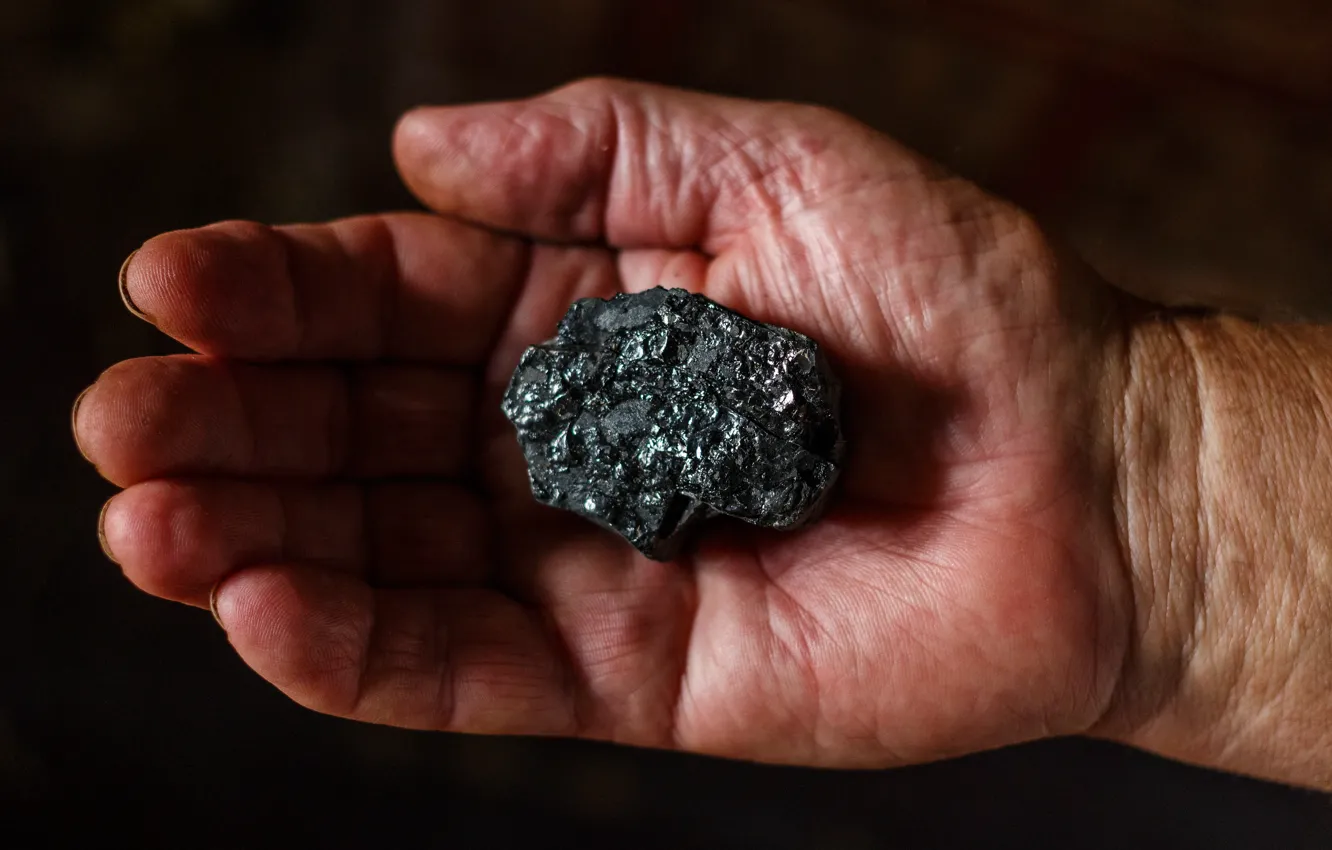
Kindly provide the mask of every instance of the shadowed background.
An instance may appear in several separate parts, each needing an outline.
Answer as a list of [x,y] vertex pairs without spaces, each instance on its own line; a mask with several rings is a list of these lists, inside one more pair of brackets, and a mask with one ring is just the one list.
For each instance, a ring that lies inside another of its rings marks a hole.
[[1162,300],[1210,303],[1269,317],[1332,316],[1332,6],[1321,0],[672,0],[376,0],[2,0],[0,21],[0,439],[0,844],[16,847],[59,845],[75,837],[145,847],[254,847],[296,835],[296,846],[403,845],[482,847],[539,846],[841,848],[967,846],[1327,848],[1332,806],[1326,797],[1179,766],[1109,745],[1061,740],[917,768],[862,774],[779,769],[557,741],[501,740],[412,733],[352,724],[303,711],[242,667],[207,613],[153,600],[134,591],[96,547],[95,515],[111,491],[74,452],[67,415],[75,394],[114,360],[175,349],[121,308],[114,281],[122,258],[152,234],[229,217],[288,222],[415,205],[394,179],[387,147],[393,119],[410,105],[528,95],[590,73],[615,73],[747,96],[815,101],[845,110],[1033,210],[1115,283]]

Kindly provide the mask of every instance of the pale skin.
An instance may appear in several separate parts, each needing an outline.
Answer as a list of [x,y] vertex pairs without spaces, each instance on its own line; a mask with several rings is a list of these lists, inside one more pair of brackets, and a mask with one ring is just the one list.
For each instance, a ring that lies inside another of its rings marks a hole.
[[[1055,735],[1097,734],[1204,765],[1332,790],[1332,491],[1327,402],[1332,401],[1332,331],[1157,312],[1113,289],[1050,246],[1030,218],[845,117],[814,107],[732,100],[615,81],[586,81],[528,101],[414,110],[397,127],[393,150],[404,181],[431,210],[277,228],[236,221],[154,237],[126,263],[121,285],[134,311],[199,354],[125,361],[106,371],[75,406],[79,448],[120,491],[102,512],[105,551],[143,591],[213,610],[243,661],[303,706],[360,720],[429,730],[588,737],[763,761],[843,767],[889,767]],[[844,379],[848,454],[839,493],[820,523],[788,534],[723,523],[676,563],[649,562],[606,531],[531,501],[520,452],[496,402],[523,347],[548,337],[572,300],[659,285],[684,287],[819,340]]]

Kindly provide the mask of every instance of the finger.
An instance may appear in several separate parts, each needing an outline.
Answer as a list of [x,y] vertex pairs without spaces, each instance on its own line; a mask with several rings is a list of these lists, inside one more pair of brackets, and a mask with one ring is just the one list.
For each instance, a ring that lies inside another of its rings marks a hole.
[[488,517],[475,495],[453,484],[394,483],[369,486],[280,484],[219,479],[144,481],[111,499],[102,516],[102,534],[109,554],[137,587],[156,596],[206,608],[213,585],[234,571],[253,564],[286,561],[356,576],[378,586],[477,584],[485,578],[489,561]]
[[347,370],[324,366],[259,367],[195,356],[175,356],[125,361],[111,368],[82,396],[73,418],[78,447],[106,478],[122,487],[158,477],[215,474],[242,476],[459,476],[465,473],[475,380],[469,372],[401,366],[372,366]]
[[824,109],[730,99],[635,83],[592,79],[525,101],[421,109],[403,116],[395,135],[395,155],[404,181],[429,207],[491,226],[552,240],[604,240],[617,247],[703,247],[713,254],[757,223],[782,219],[818,202],[825,193],[876,180],[894,171],[919,171],[919,160],[848,118]]
[[217,612],[230,641],[247,664],[297,702],[318,711],[367,721],[414,728],[486,733],[573,735],[578,731],[571,679],[535,613],[498,593],[481,590],[402,591],[374,590],[354,577],[300,567],[276,565],[246,569],[226,579],[216,591]]
[[198,352],[244,359],[347,359],[398,358],[470,365],[479,362],[501,325],[511,299],[524,276],[527,250],[521,242],[436,216],[414,214],[357,217],[325,224],[272,227],[235,221],[164,234],[149,241],[125,264],[122,288],[129,304],[160,329]]

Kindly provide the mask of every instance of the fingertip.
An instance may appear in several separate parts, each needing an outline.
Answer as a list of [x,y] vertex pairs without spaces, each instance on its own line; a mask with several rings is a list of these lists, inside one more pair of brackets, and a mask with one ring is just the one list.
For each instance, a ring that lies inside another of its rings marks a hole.
[[80,435],[80,422],[79,415],[84,402],[96,385],[94,384],[81,391],[72,405],[70,417],[72,435],[77,449],[82,457],[92,463],[92,459],[85,448]]
[[219,591],[218,608],[223,619],[241,625],[248,624],[255,636],[277,636],[276,632],[266,631],[285,623],[293,631],[317,644],[356,644],[353,656],[360,657],[373,602],[373,592],[361,579],[337,571],[303,566],[281,564],[255,567],[239,571],[223,582]]
[[[426,205],[437,211],[448,212],[447,202],[439,196],[440,169],[437,162],[449,146],[452,128],[458,123],[455,117],[460,107],[422,106],[411,109],[399,118],[394,128],[392,138],[392,152],[397,169],[407,188]],[[448,119],[454,115],[454,122]]]
[[[199,607],[204,607],[210,587],[232,566],[236,557],[235,546],[229,538],[231,529],[216,522],[220,499],[202,499],[199,489],[183,482],[156,480],[135,485],[118,494],[106,504],[101,522],[101,533],[109,557],[121,566],[127,578],[137,587],[150,595]],[[260,504],[240,518],[248,523],[247,527],[266,527]],[[266,541],[260,551],[271,551],[278,545]]]
[[285,248],[272,228],[254,222],[233,220],[194,229],[171,231],[150,239],[127,260],[120,289],[127,308],[179,341],[202,352],[219,354],[237,351],[262,360],[289,350],[292,344],[291,292],[273,281],[273,269],[286,268]]
[[99,531],[107,556],[121,567],[126,576],[136,587],[153,596],[198,605],[200,594],[169,565],[177,562],[173,552],[177,538],[187,544],[195,538],[181,521],[180,501],[168,482],[146,482],[123,491],[104,504]]
[[464,117],[458,114],[465,107],[421,106],[404,113],[395,126],[392,138],[392,153],[398,170],[406,185],[422,202],[438,211],[448,212],[447,202],[439,197],[440,167],[438,161],[448,156],[450,147],[455,148],[452,155],[455,160],[466,153],[452,139]]
[[123,303],[129,312],[137,318],[151,323],[151,319],[134,301],[129,288],[129,277],[131,266],[139,252],[139,248],[128,255],[123,262],[118,274],[118,290]]
[[109,473],[105,466],[108,459],[108,450],[113,448],[115,441],[108,434],[108,418],[104,397],[106,376],[117,369],[113,366],[101,375],[94,383],[83,390],[76,399],[71,414],[71,425],[77,450],[101,475],[114,483],[119,483],[113,472]]
[[[140,553],[139,536],[136,532],[135,513],[135,496],[128,491],[122,491],[111,498],[103,505],[98,522],[99,538],[104,552],[109,559],[123,568],[127,560],[132,563],[137,560]],[[127,575],[135,585],[155,595],[160,595],[136,580],[134,575],[127,571]]]
[[226,580],[224,577],[214,584],[210,590],[208,600],[208,608],[214,620],[220,628],[226,631],[226,627],[218,607],[218,595],[219,589]]
[[122,300],[131,314],[156,325],[155,317],[169,311],[173,300],[169,297],[170,283],[180,278],[187,278],[197,270],[198,253],[188,250],[188,231],[172,231],[154,237],[135,250],[122,265],[119,282],[119,289]]
[[394,127],[391,138],[394,155],[400,159],[404,156],[417,152],[421,145],[429,142],[432,132],[431,113],[439,111],[442,107],[418,106],[407,111],[400,116]]
[[105,557],[113,563],[119,563],[109,542],[106,531],[106,522],[108,513],[114,498],[104,503],[99,513],[97,523],[97,533],[100,547]]
[[192,358],[140,358],[119,362],[108,369],[78,398],[73,415],[75,440],[79,450],[104,478],[124,488],[164,471],[154,468],[163,449],[184,445],[206,445],[210,425],[215,425],[217,417],[181,417],[180,411],[196,408],[215,412],[216,386],[204,386],[188,381]]
[[213,609],[238,654],[253,670],[304,706],[331,713],[349,713],[354,707],[360,675],[368,647],[373,617],[373,593],[363,582],[341,574],[291,565],[269,565],[245,568],[218,582],[213,595]]

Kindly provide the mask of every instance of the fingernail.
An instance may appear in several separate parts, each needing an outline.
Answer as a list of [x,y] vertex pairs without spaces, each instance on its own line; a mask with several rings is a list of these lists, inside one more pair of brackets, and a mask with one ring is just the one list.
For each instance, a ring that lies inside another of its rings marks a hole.
[[93,388],[93,386],[89,386],[82,391],[76,398],[71,411],[71,429],[76,447],[85,460],[90,460],[86,452],[82,447],[79,438],[77,427],[77,419],[80,406],[88,394]]
[[224,579],[214,584],[209,595],[209,608],[212,615],[217,624],[225,631],[226,628],[220,616],[217,605],[217,597],[219,589]]
[[131,264],[138,252],[136,248],[125,260],[119,272],[118,281],[119,292],[125,306],[133,315],[142,320],[152,322],[149,318],[133,301],[128,291],[127,282],[128,272]]
[[108,500],[103,506],[99,514],[97,525],[97,530],[98,538],[103,554],[113,563],[119,564],[112,552],[109,546],[105,532],[105,519],[112,500]]

